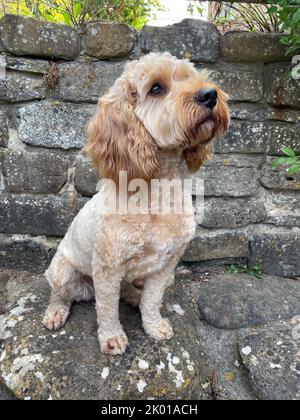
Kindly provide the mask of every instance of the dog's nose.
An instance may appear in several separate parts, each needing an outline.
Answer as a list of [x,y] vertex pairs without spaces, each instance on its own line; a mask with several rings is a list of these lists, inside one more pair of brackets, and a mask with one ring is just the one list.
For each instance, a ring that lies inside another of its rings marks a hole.
[[195,98],[196,102],[200,105],[207,107],[207,108],[212,109],[216,106],[217,102],[218,95],[216,90],[214,89],[202,89],[196,93]]

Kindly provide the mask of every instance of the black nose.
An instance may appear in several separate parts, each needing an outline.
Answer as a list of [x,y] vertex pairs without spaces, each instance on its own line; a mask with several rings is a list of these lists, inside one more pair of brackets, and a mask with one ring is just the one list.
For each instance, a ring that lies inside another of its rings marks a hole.
[[214,89],[202,89],[196,93],[195,98],[198,104],[206,107],[210,109],[212,109],[216,106],[217,102],[217,99],[218,95],[216,90]]

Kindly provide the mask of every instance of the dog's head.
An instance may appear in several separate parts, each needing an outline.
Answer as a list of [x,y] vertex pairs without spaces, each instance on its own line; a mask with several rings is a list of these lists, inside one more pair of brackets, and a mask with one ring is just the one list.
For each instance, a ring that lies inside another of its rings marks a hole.
[[192,64],[185,60],[178,60],[167,53],[163,54],[156,54],[152,53],[137,61],[133,61],[127,65],[123,74],[115,83],[107,95],[103,96],[99,102],[99,110],[89,125],[87,151],[103,176],[116,180],[120,171],[127,171],[129,179],[140,178],[148,180],[154,177],[159,170],[159,150],[166,149],[181,149],[191,171],[195,171],[210,157],[212,140],[218,135],[222,135],[226,133],[229,123],[229,113],[226,94],[216,85],[210,81],[208,73],[204,72],[198,72]]

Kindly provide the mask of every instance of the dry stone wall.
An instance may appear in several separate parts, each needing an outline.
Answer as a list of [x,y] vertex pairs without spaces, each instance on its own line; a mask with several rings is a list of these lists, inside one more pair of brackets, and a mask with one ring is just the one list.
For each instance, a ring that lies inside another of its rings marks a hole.
[[90,163],[80,152],[86,141],[86,126],[95,109],[98,98],[105,93],[122,71],[126,62],[151,51],[168,51],[180,58],[187,58],[196,63],[197,67],[210,69],[214,78],[231,96],[232,125],[225,139],[217,141],[215,159],[209,163],[196,175],[205,179],[206,208],[204,221],[200,220],[196,236],[184,257],[184,262],[199,263],[204,266],[248,260],[252,264],[260,264],[267,273],[290,277],[300,277],[300,175],[289,176],[285,171],[272,169],[272,161],[282,154],[282,146],[291,146],[300,154],[299,129],[300,83],[290,77],[291,59],[286,56],[279,35],[232,32],[222,37],[216,28],[208,22],[188,20],[166,28],[145,27],[139,34],[127,25],[105,22],[93,22],[77,30],[67,27],[9,15],[0,20],[0,67],[5,69],[0,75],[0,266],[42,272],[50,261],[57,245],[77,212],[95,192],[97,177]]

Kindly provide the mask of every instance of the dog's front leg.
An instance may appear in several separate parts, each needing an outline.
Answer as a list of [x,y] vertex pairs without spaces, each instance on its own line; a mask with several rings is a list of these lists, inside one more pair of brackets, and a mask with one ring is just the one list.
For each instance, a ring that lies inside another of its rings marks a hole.
[[164,270],[156,274],[145,279],[145,286],[142,295],[140,307],[142,315],[143,325],[147,334],[158,340],[167,340],[172,338],[173,334],[173,330],[169,320],[166,318],[162,318],[160,311],[162,305],[164,294],[166,289],[174,280],[174,271],[176,264],[172,264]]
[[117,272],[117,268],[104,267],[101,263],[94,263],[94,270],[93,277],[95,290],[96,304],[98,323],[98,334],[101,352],[112,355],[116,355],[124,353],[128,344],[128,340],[126,335],[119,320],[119,306],[120,292],[122,277],[122,273]]

